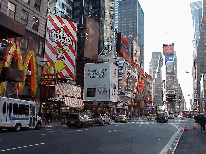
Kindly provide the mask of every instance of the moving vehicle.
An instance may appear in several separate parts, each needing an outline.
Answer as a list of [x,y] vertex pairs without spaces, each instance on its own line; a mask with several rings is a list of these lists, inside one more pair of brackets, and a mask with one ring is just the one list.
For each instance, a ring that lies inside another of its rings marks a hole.
[[40,117],[37,114],[37,112],[36,103],[32,101],[23,100],[11,98],[4,97],[0,97],[0,120],[1,118],[0,125],[0,129],[5,128],[12,128],[16,131],[20,131],[23,128],[34,128],[38,130],[41,128],[42,121]]
[[148,121],[149,120],[155,119],[154,120],[156,119],[156,115],[154,114],[149,114],[147,117]]
[[104,114],[96,113],[92,115],[93,120],[94,118],[94,123],[97,124],[104,126],[102,125],[106,124],[110,125],[111,121],[109,116],[108,116]]
[[174,113],[169,113],[168,119],[174,119]]
[[87,115],[81,115],[78,113],[71,113],[67,116],[66,121],[66,125],[70,128],[73,126],[77,127],[82,128],[85,126],[92,126],[93,128],[94,124],[94,120],[90,117]]
[[162,113],[157,113],[156,122],[158,123],[162,122],[167,123],[168,122],[168,118],[164,112],[160,112]]
[[129,118],[125,115],[121,115],[117,116],[117,118],[115,120],[116,123],[121,122],[126,122],[126,124],[129,120],[130,122],[130,118]]

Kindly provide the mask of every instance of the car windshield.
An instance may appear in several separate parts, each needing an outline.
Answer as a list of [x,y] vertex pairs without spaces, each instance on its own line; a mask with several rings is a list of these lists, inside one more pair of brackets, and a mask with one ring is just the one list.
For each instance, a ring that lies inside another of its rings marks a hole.
[[154,114],[149,114],[149,116],[154,116]]
[[173,115],[173,113],[169,113],[169,115]]
[[123,115],[121,115],[117,117],[121,118],[124,118],[126,116]]
[[70,119],[79,119],[79,114],[69,114],[67,118]]

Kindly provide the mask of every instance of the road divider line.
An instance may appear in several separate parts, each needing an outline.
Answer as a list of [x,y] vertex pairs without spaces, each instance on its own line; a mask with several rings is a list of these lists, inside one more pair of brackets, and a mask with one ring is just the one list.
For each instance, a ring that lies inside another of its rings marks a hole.
[[46,143],[41,142],[43,143],[31,145],[31,143],[29,146],[25,146],[14,148],[4,150],[0,150],[2,152],[13,150],[24,148],[30,147],[35,145],[36,146],[41,145],[39,144],[44,145]]

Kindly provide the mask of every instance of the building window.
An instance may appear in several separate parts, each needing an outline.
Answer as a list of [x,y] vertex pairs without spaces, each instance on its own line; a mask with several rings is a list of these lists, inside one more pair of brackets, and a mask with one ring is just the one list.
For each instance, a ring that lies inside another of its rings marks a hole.
[[15,11],[16,7],[13,3],[9,2],[8,1],[8,5],[7,16],[8,16],[13,19],[14,19],[15,15]]
[[24,10],[22,10],[21,17],[21,22],[26,25],[27,25],[28,21],[28,12]]
[[24,0],[22,1],[29,4],[29,0]]
[[37,17],[33,16],[32,29],[36,31],[38,31],[39,23],[39,19]]
[[43,53],[43,47],[44,41],[42,40],[40,40],[39,45],[39,52],[38,50],[39,55],[42,55]]
[[80,7],[80,2],[74,2],[74,7]]
[[34,8],[36,8],[36,10],[40,11],[41,0],[35,0]]
[[52,4],[57,2],[57,0],[49,0],[49,4]]
[[38,53],[39,47],[39,38],[38,38],[34,35],[30,35],[29,38],[29,50],[32,50],[36,53]]

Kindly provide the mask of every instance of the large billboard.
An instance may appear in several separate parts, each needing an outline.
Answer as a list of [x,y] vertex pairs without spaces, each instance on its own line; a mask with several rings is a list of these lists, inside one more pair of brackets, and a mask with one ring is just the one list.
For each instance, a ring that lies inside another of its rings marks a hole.
[[166,64],[166,75],[169,74],[174,74],[174,62],[172,61],[167,61]]
[[163,54],[165,55],[169,55],[167,54],[172,55],[174,54],[174,43],[170,44],[163,44]]
[[167,75],[166,78],[166,90],[169,91],[174,91],[175,89],[174,75],[171,76]]
[[99,39],[98,41],[99,31],[99,23],[92,19],[88,17],[86,17],[86,21],[85,36],[84,54],[84,58],[85,57],[96,60],[98,59],[98,43]]
[[137,45],[136,41],[133,40],[133,59],[134,63],[140,65],[140,59],[139,61],[140,56],[141,52],[140,54],[140,48],[138,44]]
[[101,63],[97,64],[90,63],[86,64],[85,65],[85,73],[84,92],[84,100],[93,101],[93,100],[100,101],[112,101],[117,102],[118,86],[118,69],[114,64],[110,63]]
[[169,61],[173,61],[173,55],[165,55],[165,63]]
[[116,50],[119,56],[120,55],[121,57],[128,58],[128,54],[129,48],[128,40],[124,37],[122,33],[117,33],[117,41]]
[[45,61],[54,62],[56,68],[58,72],[58,76],[61,78],[74,80],[75,76],[74,71],[75,73],[75,56],[76,52],[77,28],[77,24],[69,20],[64,19],[58,16],[50,14],[48,14],[47,26],[46,33],[45,54]]

